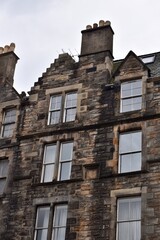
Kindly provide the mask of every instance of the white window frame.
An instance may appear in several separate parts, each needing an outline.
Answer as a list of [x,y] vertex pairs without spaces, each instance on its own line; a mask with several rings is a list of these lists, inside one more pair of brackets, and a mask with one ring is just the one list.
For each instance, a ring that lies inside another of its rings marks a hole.
[[[54,211],[53,225],[52,236],[52,240],[65,240],[66,229],[67,217],[68,205],[66,204],[59,204],[55,206]],[[65,213],[65,215],[60,215],[60,220],[58,217],[58,211],[62,211],[62,209]],[[61,231],[62,229],[64,232],[63,238],[57,233]],[[54,233],[57,232],[56,236],[54,236]],[[57,217],[58,219],[58,220],[57,222]]]
[[[66,93],[65,98],[64,112],[63,115],[63,122],[65,122],[74,121],[76,116],[77,102],[77,92],[68,92],[70,93]],[[74,110],[73,118],[72,118],[68,120],[68,115],[70,114],[66,112],[71,111],[73,112]],[[68,100],[69,96],[72,96],[72,101],[70,101],[71,103],[68,107],[69,98]],[[75,94],[76,98],[74,99],[73,97]]]
[[[34,236],[34,240],[37,240],[38,238],[38,232],[41,231],[45,230],[46,231],[46,235],[45,239],[43,234],[43,240],[47,240],[48,230],[49,220],[50,206],[46,205],[47,206],[41,206],[37,207],[36,219],[35,228]],[[43,209],[47,209],[48,211],[48,216],[46,216],[47,218],[47,220],[46,220],[44,216],[43,222],[46,221],[48,221],[47,222],[45,226],[38,226],[38,222],[40,221],[39,218],[39,212]]]
[[[75,121],[76,116],[77,104],[77,91],[70,91],[72,92],[61,93],[63,94],[52,95],[50,98],[49,114],[48,119],[48,125],[58,124],[59,123],[63,122],[68,122]],[[61,98],[60,105],[60,106],[53,108],[52,107],[52,100],[57,98],[59,97]],[[76,101],[73,97],[73,101],[69,101],[72,103],[68,106],[67,102],[68,103],[67,99],[70,95],[72,98],[72,95],[76,95]],[[57,121],[57,118],[55,122],[54,119],[52,123],[52,114],[58,112],[59,116]],[[71,111],[71,113],[75,113],[74,114],[70,114],[70,118],[68,118],[68,116],[67,112],[68,112]]]
[[[7,138],[12,137],[15,126],[16,118],[16,109],[14,108],[10,108],[12,109],[6,109],[4,112],[3,120],[2,124],[2,128],[1,135],[3,138]],[[14,113],[12,116],[11,113],[14,112]],[[6,130],[6,128],[9,128],[9,130]],[[6,133],[9,132],[9,134]],[[7,116],[8,115],[10,116]]]
[[[133,80],[122,82],[121,85],[121,90],[120,111],[121,113],[140,110],[142,109],[142,79],[135,79],[137,80]],[[130,95],[129,93],[127,96],[125,96],[124,91],[124,89],[127,85],[131,87],[127,90],[130,91]],[[135,88],[133,87],[135,83],[140,83],[141,87]],[[127,105],[131,107],[127,110],[124,109],[124,106],[128,106]],[[125,100],[126,102],[129,101],[130,103],[131,104],[124,105]],[[139,89],[138,90],[137,94],[136,91],[134,92],[135,89]],[[140,102],[136,103],[137,99]]]
[[[57,204],[54,206],[54,210],[53,211],[53,207],[49,205],[42,205],[37,207],[36,215],[36,219],[34,233],[34,240],[37,240],[38,234],[39,231],[43,231],[43,229],[46,233],[44,239],[44,234],[40,240],[48,240],[46,239],[50,238],[50,240],[65,240],[66,228],[67,222],[68,204],[63,203],[61,204]],[[38,219],[39,215],[39,212],[43,209],[47,209],[47,213],[46,216],[42,216],[45,217],[40,221],[40,219]],[[58,235],[54,236],[55,231],[60,234],[60,229],[63,229],[63,238],[62,237],[62,235]],[[38,222],[42,222],[42,224],[45,226],[38,226]],[[46,225],[44,222],[44,221],[46,221]],[[61,237],[61,238],[58,238],[58,236]],[[58,217],[58,222],[57,220]],[[52,220],[53,218],[53,222]],[[51,223],[53,224],[50,224]]]
[[[43,163],[41,179],[41,183],[44,183],[51,182],[54,180],[60,181],[65,180],[69,180],[70,178],[71,173],[71,169],[73,154],[73,141],[68,141],[64,142],[59,142],[51,144],[46,144],[44,150],[43,159]],[[51,146],[55,147],[54,159],[52,159],[47,163],[45,162],[46,158],[46,152],[48,147],[53,147]],[[68,159],[62,159],[62,150],[64,145],[66,145],[70,146],[69,150],[71,153],[71,157]],[[53,174],[49,181],[45,181],[46,174],[45,171],[47,164],[49,167],[49,164],[51,167],[52,170],[53,168]],[[64,179],[61,177],[61,173],[63,164],[69,164],[68,173],[68,177]],[[51,165],[55,165],[53,166],[51,166]]]
[[[4,159],[0,160],[0,194],[3,194],[6,184],[7,177],[8,173],[8,167],[9,167],[8,165],[9,163],[7,159]],[[5,167],[3,167],[3,164],[5,164]]]
[[[139,196],[131,196],[133,197],[128,197],[118,198],[117,201],[117,234],[116,240],[125,240],[123,239],[132,240],[133,238],[131,237],[130,239],[130,234],[139,234],[134,239],[139,240],[141,239],[141,197]],[[127,226],[128,236],[125,235],[125,232],[123,228],[123,235],[121,238],[120,233],[120,225],[125,225],[125,224],[129,225]],[[122,214],[119,213],[124,209],[121,209],[120,204],[125,204],[125,202],[128,206],[128,209],[127,209],[127,205],[125,208],[125,212],[126,213]],[[136,215],[137,210],[136,207],[140,207],[139,211],[139,215],[138,213],[137,216],[133,216]],[[140,203],[140,206],[133,205],[133,203]],[[139,227],[139,232],[137,228],[135,230],[135,225],[138,225]],[[135,206],[134,207],[134,210],[131,209],[131,205]],[[124,215],[122,216],[120,215]],[[122,217],[122,219],[120,218]]]
[[[119,155],[118,172],[121,173],[125,173],[129,172],[140,171],[141,170],[142,160],[142,132],[143,131],[140,130],[136,131],[120,133],[119,138]],[[123,167],[124,163],[121,162],[126,162],[124,161],[129,161],[126,163],[131,165],[130,166],[128,170]],[[134,141],[134,139],[140,142],[140,147],[139,145],[135,146]],[[128,143],[127,150],[123,150],[123,146],[126,146]],[[137,165],[135,168],[133,160],[134,162],[135,160]],[[130,139],[130,141],[127,141],[128,136]],[[136,161],[135,159],[136,156]],[[124,142],[126,141],[126,143]],[[125,139],[126,137],[126,140]]]

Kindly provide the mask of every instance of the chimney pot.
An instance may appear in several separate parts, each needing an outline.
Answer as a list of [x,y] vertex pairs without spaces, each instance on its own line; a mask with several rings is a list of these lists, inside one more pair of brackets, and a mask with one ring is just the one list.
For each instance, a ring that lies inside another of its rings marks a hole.
[[109,21],[107,21],[103,23],[105,24],[103,25],[107,26],[111,25],[111,22]]
[[100,20],[99,23],[99,27],[104,26],[104,20]]
[[93,28],[97,28],[98,26],[97,22],[96,24],[95,22],[93,25]]
[[0,47],[0,53],[1,55],[4,51],[4,48],[2,47]]
[[92,29],[92,26],[91,25],[87,25],[86,28],[86,30],[91,29]]
[[14,52],[15,47],[15,43],[11,43],[10,46],[9,51],[13,51]]
[[4,53],[8,52],[10,47],[7,45],[5,45],[4,49]]

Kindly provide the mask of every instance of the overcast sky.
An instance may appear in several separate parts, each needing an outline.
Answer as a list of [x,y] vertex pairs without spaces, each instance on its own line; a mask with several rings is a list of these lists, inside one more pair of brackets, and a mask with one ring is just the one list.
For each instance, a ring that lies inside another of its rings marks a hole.
[[17,64],[14,80],[14,86],[19,93],[23,91],[27,92],[42,75],[58,55],[63,52],[68,52],[77,55],[77,52],[80,53],[81,39],[81,30],[84,30],[88,24],[92,25],[100,20],[110,20],[115,34],[114,37],[113,53],[115,59],[124,58],[131,49],[138,55],[160,51],[160,0],[73,0],[0,0],[0,46],[4,47],[12,42],[16,44],[15,52],[20,59]]

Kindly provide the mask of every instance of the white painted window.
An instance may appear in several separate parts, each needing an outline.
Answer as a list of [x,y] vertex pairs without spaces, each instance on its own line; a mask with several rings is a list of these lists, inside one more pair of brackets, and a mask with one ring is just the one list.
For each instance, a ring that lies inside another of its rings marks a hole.
[[142,80],[133,80],[135,81],[130,81],[122,83],[121,86],[121,107],[120,111],[123,112],[127,112],[131,111],[140,110],[142,107]]
[[61,113],[62,101],[62,96],[60,95],[56,95],[58,96],[52,96],[50,100],[49,120],[49,124],[55,124],[60,122]]
[[0,193],[1,195],[4,191],[4,187],[5,189],[6,182],[8,171],[8,160],[0,160]]
[[47,240],[48,229],[49,217],[50,207],[48,206],[42,206],[37,208],[37,215],[36,220],[35,231],[34,240]]
[[5,111],[2,124],[2,137],[11,137],[13,135],[13,131],[15,127],[16,115],[16,109],[9,109]]
[[[47,239],[54,240],[65,240],[66,228],[67,216],[67,212],[68,208],[67,204],[60,204],[55,206],[54,211],[53,210],[50,206],[39,206],[37,209],[36,222],[35,227],[34,240],[49,240]],[[49,223],[53,222],[53,226],[51,224],[49,227]],[[50,237],[51,235],[51,239]]]
[[69,142],[65,143],[61,143],[60,155],[59,162],[59,169],[58,180],[65,180],[70,179],[71,169],[72,158],[73,150],[73,142]]
[[118,199],[117,204],[117,240],[125,240],[123,239],[130,240],[140,240],[141,238],[141,198],[139,197],[133,197],[129,198],[122,198]]
[[75,92],[70,92],[72,93],[68,93],[60,95],[51,96],[50,103],[49,113],[49,117],[48,124],[56,124],[62,122],[67,122],[74,121],[76,116],[77,102],[77,93]]
[[65,99],[64,115],[63,123],[64,122],[74,121],[75,119],[76,114],[77,102],[77,93],[67,93]]
[[55,206],[54,216],[53,223],[52,240],[65,240],[66,229],[67,215],[67,210],[68,206],[65,204],[61,205],[59,205]]
[[43,164],[42,173],[41,182],[51,182],[54,180],[63,181],[61,180],[66,180],[70,179],[71,171],[72,160],[73,150],[73,142],[62,142],[61,144],[59,143],[53,144],[49,144],[45,146],[44,154],[43,159]]
[[140,131],[135,131],[137,132],[132,132],[124,133],[120,134],[119,143],[119,173],[121,173],[137,171],[141,170],[142,154],[142,132]]

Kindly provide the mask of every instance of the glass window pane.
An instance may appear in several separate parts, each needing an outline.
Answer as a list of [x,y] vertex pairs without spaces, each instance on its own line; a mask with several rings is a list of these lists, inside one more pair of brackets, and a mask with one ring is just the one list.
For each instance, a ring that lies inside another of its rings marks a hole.
[[142,81],[140,80],[136,81],[135,80],[132,84],[132,96],[135,96],[143,94],[142,93]]
[[47,240],[47,229],[43,229],[41,230],[37,230],[37,233],[36,240]]
[[154,62],[155,56],[154,54],[153,56],[145,57],[141,57],[141,59],[143,62],[143,63],[147,64],[145,63],[150,63]]
[[6,177],[8,172],[8,160],[0,160],[0,177]]
[[50,124],[55,124],[60,122],[60,109],[59,111],[55,111],[50,113]]
[[64,228],[57,228],[53,229],[52,240],[65,240],[66,227]]
[[118,221],[127,220],[129,220],[129,201],[125,201],[124,199],[120,200],[118,202]]
[[127,222],[122,222],[118,224],[118,240],[132,240],[129,236],[129,223]]
[[50,208],[48,207],[39,207],[37,210],[37,222],[36,227],[41,228],[48,228],[49,216],[49,212]]
[[141,238],[141,222],[140,221],[136,221],[134,222],[130,222],[129,227],[129,234],[130,238],[128,239],[135,240],[140,240]]
[[5,112],[5,116],[4,123],[6,123],[15,122],[16,118],[16,110],[14,109],[10,110],[8,110]]
[[44,163],[55,163],[56,149],[56,144],[54,145],[47,145],[45,148]]
[[68,209],[67,205],[59,205],[55,207],[54,217],[53,224],[52,240],[64,240],[65,238],[66,227],[67,215],[67,209]]
[[134,154],[129,154],[121,155],[120,158],[120,171],[121,173],[133,171],[137,171],[141,170],[141,153],[132,153]]
[[134,198],[130,200],[130,219],[133,220],[137,220],[141,219],[141,198],[137,197],[139,198]]
[[66,119],[65,117],[65,122],[74,121],[75,120],[76,112],[76,108],[71,108],[73,109],[66,109],[66,115],[65,113],[66,117],[65,115]]
[[53,164],[47,164],[49,165],[45,165],[44,168],[44,177],[43,182],[49,182],[53,181],[54,172],[54,168],[56,166]]
[[69,93],[71,94],[67,94],[66,97],[66,108],[68,108],[75,107],[77,104],[77,93]]
[[59,95],[60,96],[55,96],[51,97],[51,103],[50,110],[54,110],[61,109],[61,101],[62,97]]
[[72,158],[73,146],[73,142],[68,142],[70,143],[62,143],[61,146],[61,153],[60,160],[63,161],[71,160]]
[[127,153],[137,151],[141,151],[141,146],[142,148],[141,144],[142,136],[140,131],[136,132],[123,134],[120,134],[120,146],[119,144],[120,148],[120,153]]
[[3,128],[3,137],[11,137],[13,135],[13,131],[15,124],[11,124],[7,125],[4,125]]
[[62,227],[66,226],[67,214],[67,209],[68,209],[67,205],[57,205],[55,208],[54,219],[53,226],[56,227]]
[[70,179],[71,169],[71,162],[64,162],[66,163],[61,163],[60,167],[61,167],[60,171],[60,175],[59,179],[61,180],[65,180]]
[[121,97],[124,98],[132,96],[131,95],[131,83],[122,83],[121,86]]
[[6,182],[6,178],[2,179],[0,179],[0,193],[1,195],[4,191],[5,186]]
[[127,154],[125,155],[121,155],[120,158],[120,173],[130,172],[131,170],[131,154]]

